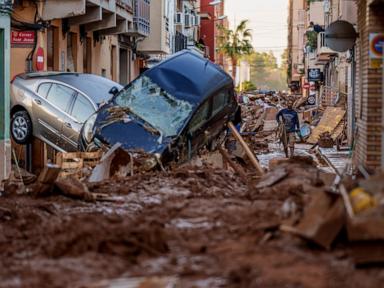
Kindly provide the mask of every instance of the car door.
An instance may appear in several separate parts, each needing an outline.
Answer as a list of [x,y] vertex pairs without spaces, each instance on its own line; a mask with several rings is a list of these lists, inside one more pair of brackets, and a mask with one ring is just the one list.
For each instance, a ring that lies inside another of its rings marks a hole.
[[[69,106],[73,99],[75,91],[69,87],[56,83],[50,83],[41,83],[38,88],[41,94],[46,94],[46,97],[40,97],[39,99],[35,99],[33,106],[33,111],[36,116],[41,137],[49,144],[60,150],[64,150],[60,146],[60,141],[63,125],[66,118],[66,113],[68,112]],[[48,89],[48,84],[50,85]]]
[[76,95],[72,105],[71,106],[69,115],[66,116],[65,122],[63,126],[62,137],[62,145],[66,151],[74,151],[78,150],[78,144],[79,134],[84,122],[96,111],[95,105],[91,102],[89,98],[84,95],[80,93],[76,93]]
[[202,147],[207,143],[206,138],[205,132],[207,128],[207,121],[210,117],[211,111],[211,102],[209,98],[199,107],[191,119],[188,125],[187,132],[187,147],[189,156],[188,157],[195,153]]

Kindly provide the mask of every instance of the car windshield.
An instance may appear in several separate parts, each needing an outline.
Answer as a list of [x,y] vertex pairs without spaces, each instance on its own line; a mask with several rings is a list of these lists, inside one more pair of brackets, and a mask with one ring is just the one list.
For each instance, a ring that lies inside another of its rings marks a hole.
[[119,93],[114,100],[117,105],[128,108],[136,115],[162,133],[163,136],[168,137],[177,135],[186,120],[192,112],[193,108],[192,104],[184,100],[177,99],[160,87],[147,76],[142,76],[134,81],[130,86]]

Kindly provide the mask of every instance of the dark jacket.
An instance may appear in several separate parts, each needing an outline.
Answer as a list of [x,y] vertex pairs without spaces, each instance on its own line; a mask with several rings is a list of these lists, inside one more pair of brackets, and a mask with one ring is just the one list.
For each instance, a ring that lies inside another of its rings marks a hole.
[[292,109],[281,109],[276,116],[276,120],[279,122],[280,122],[280,118],[282,118],[286,128],[287,132],[292,133],[300,130],[300,126],[297,112]]

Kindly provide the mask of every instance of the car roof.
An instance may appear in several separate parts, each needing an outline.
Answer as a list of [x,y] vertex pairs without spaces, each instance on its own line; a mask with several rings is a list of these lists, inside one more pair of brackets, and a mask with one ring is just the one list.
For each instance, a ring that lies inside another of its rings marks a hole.
[[66,84],[72,86],[85,94],[89,97],[96,103],[100,103],[107,100],[112,96],[108,91],[114,86],[120,90],[124,87],[120,84],[103,77],[92,74],[77,73],[65,72],[35,72],[23,74],[16,76],[25,80],[40,79],[53,80],[61,82]]
[[229,85],[233,85],[233,80],[228,74],[217,65],[195,53],[187,50],[184,50],[175,54],[154,67],[144,72],[143,75],[147,76],[168,92],[178,98],[189,102],[198,105],[215,92]]

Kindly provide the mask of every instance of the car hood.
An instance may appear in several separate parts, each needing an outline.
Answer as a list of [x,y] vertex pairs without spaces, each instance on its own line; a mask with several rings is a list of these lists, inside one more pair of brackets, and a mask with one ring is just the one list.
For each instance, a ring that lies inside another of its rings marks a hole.
[[169,138],[164,138],[155,130],[139,119],[136,118],[131,114],[122,108],[112,106],[102,107],[96,123],[94,136],[103,143],[105,143],[111,146],[120,142],[123,148],[129,150],[143,150],[148,153],[162,153],[165,149],[170,141]]

